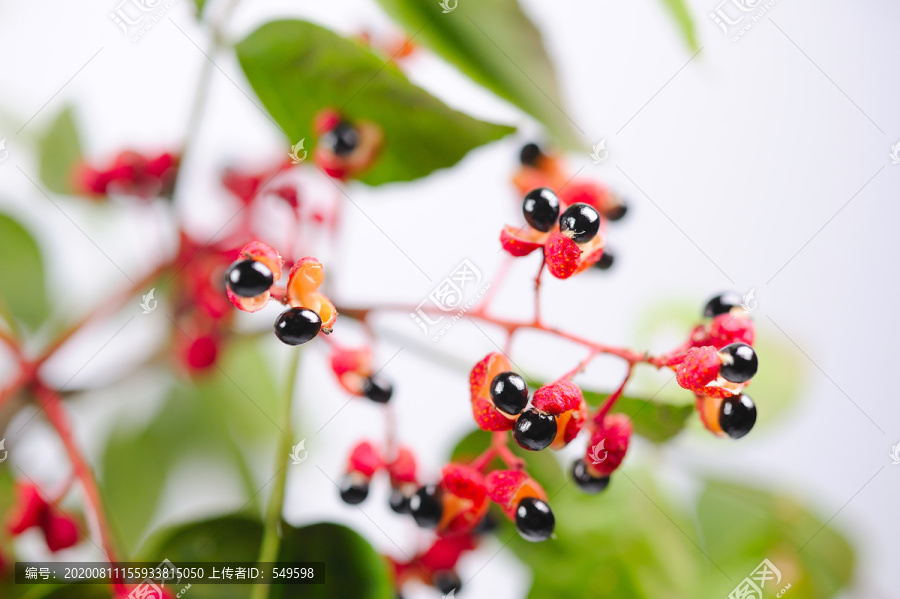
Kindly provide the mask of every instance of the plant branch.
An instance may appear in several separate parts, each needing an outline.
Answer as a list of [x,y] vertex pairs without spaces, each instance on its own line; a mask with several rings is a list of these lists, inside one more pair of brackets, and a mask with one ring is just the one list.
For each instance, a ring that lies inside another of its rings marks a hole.
[[[40,401],[50,423],[63,443],[66,452],[72,465],[75,477],[79,480],[87,501],[94,516],[101,535],[101,544],[107,559],[110,563],[116,563],[116,553],[114,547],[113,535],[104,510],[98,486],[92,470],[75,441],[68,418],[62,406],[59,393],[38,382],[34,387],[36,395]],[[121,586],[121,582],[113,582],[117,589]]]

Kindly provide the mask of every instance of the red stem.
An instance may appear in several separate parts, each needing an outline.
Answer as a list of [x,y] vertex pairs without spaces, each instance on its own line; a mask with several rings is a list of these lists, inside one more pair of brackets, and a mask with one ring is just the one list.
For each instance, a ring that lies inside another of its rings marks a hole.
[[[69,458],[75,475],[80,482],[87,501],[95,517],[101,536],[101,544],[109,562],[116,563],[112,531],[106,518],[96,480],[90,467],[76,443],[72,433],[68,418],[62,406],[60,394],[40,383],[34,385],[36,395],[41,402],[43,409],[62,442]],[[128,591],[120,581],[114,581],[113,586],[118,591]]]
[[593,422],[599,426],[622,394],[626,385],[630,378],[634,366],[630,364],[628,370],[621,384],[607,399],[600,407],[593,419]]
[[543,247],[542,250],[542,260],[537,274],[534,280],[535,289],[534,290],[534,323],[539,326],[541,322],[541,311],[540,292],[542,277],[546,263]]

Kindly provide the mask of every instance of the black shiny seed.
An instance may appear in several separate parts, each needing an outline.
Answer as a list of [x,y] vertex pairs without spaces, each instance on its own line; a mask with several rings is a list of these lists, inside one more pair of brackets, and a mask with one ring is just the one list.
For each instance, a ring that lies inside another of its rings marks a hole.
[[577,243],[585,243],[593,239],[599,231],[600,227],[600,216],[596,209],[585,203],[576,203],[566,209],[564,213],[560,216],[560,230],[563,234],[567,234]]
[[514,429],[514,438],[521,447],[534,451],[539,451],[544,449],[552,443],[557,433],[557,422],[554,416],[532,409],[528,409],[521,413],[516,421]]
[[574,462],[571,473],[573,479],[578,487],[584,492],[590,494],[594,494],[602,492],[608,487],[610,480],[610,476],[602,477],[594,477],[588,471],[586,462],[581,459]]
[[306,308],[291,308],[280,314],[274,323],[275,336],[284,343],[290,345],[299,345],[309,341],[318,335],[322,325],[321,319],[317,313]]
[[743,343],[734,343],[721,349],[719,352],[723,359],[723,363],[720,367],[719,372],[723,378],[734,383],[744,383],[750,380],[756,373],[758,369],[758,359],[756,354],[752,347]]
[[602,270],[608,270],[613,266],[615,257],[613,253],[607,248],[604,248],[603,253],[598,261],[593,265],[595,269]]
[[391,399],[393,391],[392,383],[377,374],[364,379],[362,391],[364,395],[371,400],[377,403],[386,403]]
[[720,409],[719,420],[719,424],[721,428],[727,435],[733,439],[738,439],[744,436],[750,432],[754,425],[757,417],[757,413],[755,405],[753,401],[749,396],[742,394],[735,397],[728,398],[723,401]]
[[359,143],[359,133],[354,126],[346,122],[342,121],[332,129],[324,134],[322,141],[333,153],[339,156],[345,156],[353,152],[357,147]]
[[367,498],[369,489],[368,481],[362,477],[351,473],[344,478],[340,486],[340,497],[346,504],[355,505],[362,503]]
[[524,379],[516,373],[512,372],[505,372],[495,376],[491,384],[490,391],[491,398],[494,404],[498,409],[507,414],[514,415],[519,414],[526,406],[528,402],[528,390]]
[[432,579],[435,587],[445,596],[453,592],[459,592],[462,587],[462,583],[457,574],[449,570],[442,570],[435,573]]
[[533,497],[526,497],[520,501],[516,510],[515,524],[520,535],[525,539],[533,542],[544,541],[552,535],[555,527],[555,518],[548,504],[541,500]]
[[410,499],[410,512],[418,525],[424,528],[434,528],[440,521],[443,512],[441,492],[438,486],[433,484],[420,487]]
[[250,298],[262,294],[272,286],[274,279],[271,269],[260,261],[251,259],[236,261],[228,269],[226,273],[226,283],[231,291],[237,296]]
[[398,514],[406,514],[410,513],[410,497],[408,496],[399,489],[393,489],[390,494],[389,503],[391,509]]
[[543,154],[539,146],[535,143],[528,143],[523,146],[520,151],[520,164],[527,166],[535,166],[543,155]]
[[604,211],[604,216],[610,221],[618,221],[625,217],[628,211],[628,205],[620,200],[618,203]]
[[555,193],[548,188],[537,188],[527,193],[523,201],[523,213],[528,224],[533,228],[542,232],[549,232],[554,226],[559,216],[559,199]]
[[733,308],[741,306],[743,302],[743,296],[735,291],[726,291],[710,299],[705,306],[703,313],[704,317],[712,318],[719,315],[728,313]]

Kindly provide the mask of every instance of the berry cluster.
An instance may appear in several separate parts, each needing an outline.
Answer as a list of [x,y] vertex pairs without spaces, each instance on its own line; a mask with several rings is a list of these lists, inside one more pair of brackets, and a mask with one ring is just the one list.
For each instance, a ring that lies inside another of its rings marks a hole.
[[90,196],[103,197],[110,195],[124,195],[148,198],[159,196],[170,197],[179,165],[179,156],[171,153],[165,153],[149,157],[133,151],[124,151],[119,153],[107,168],[96,168],[86,164],[79,165],[75,172],[75,190]]
[[551,274],[559,279],[565,279],[584,270],[601,259],[606,239],[601,231],[601,218],[597,209],[586,203],[576,203],[566,206],[550,188],[543,187],[531,190],[524,197],[522,208],[527,224],[517,228],[508,225],[502,230],[500,239],[503,249],[515,257],[525,256],[542,247],[545,262]]
[[[627,212],[627,205],[602,185],[592,180],[576,179],[565,170],[561,159],[546,153],[534,142],[521,147],[520,156],[520,167],[513,178],[513,183],[524,197],[522,209],[527,223],[526,227],[506,227],[501,234],[501,243],[506,251],[515,256],[527,255],[539,247],[544,247],[546,261],[551,273],[558,278],[567,278],[591,266],[605,271],[613,265],[613,255],[605,245],[604,232],[606,223],[621,220]],[[553,233],[569,238],[572,243]],[[599,235],[599,240],[589,243]]]
[[16,500],[13,511],[10,515],[7,524],[8,531],[13,535],[19,535],[33,527],[37,527],[41,529],[46,543],[49,550],[54,553],[73,546],[79,541],[78,527],[72,517],[60,511],[45,501],[37,487],[32,484],[19,482],[16,487]]
[[752,346],[755,336],[755,326],[742,305],[743,297],[735,292],[725,292],[710,299],[703,311],[706,321],[694,329],[685,345],[666,357],[666,365],[675,370],[677,383],[682,387],[695,393],[697,409],[706,428],[717,434],[724,434],[736,439],[748,434],[757,420],[755,403],[743,391],[758,370],[758,358]]
[[374,123],[366,121],[351,122],[332,109],[326,109],[319,113],[314,120],[314,130],[321,134],[313,155],[314,162],[327,174],[333,178],[343,180],[358,176],[367,170],[376,160],[383,144],[383,134],[380,127]]
[[273,286],[281,277],[284,260],[272,247],[258,241],[253,241],[241,250],[239,259],[230,265],[226,273],[227,296],[235,306],[244,311],[253,312],[260,310],[274,297],[279,297],[282,302],[290,307],[279,315],[274,324],[276,338],[289,345],[300,345],[316,337],[320,331],[330,334],[338,313],[328,298],[318,291],[324,279],[324,268],[317,258],[305,257],[296,262],[290,271],[285,289],[278,289]]
[[488,431],[500,431],[513,430],[514,441],[527,450],[538,451],[550,447],[557,449],[564,447],[576,437],[587,420],[587,407],[580,389],[568,380],[560,380],[541,387],[535,392],[528,408],[528,390],[523,377],[511,371],[511,365],[504,354],[496,352],[488,355],[475,366],[470,374],[470,397],[474,417],[479,427]]

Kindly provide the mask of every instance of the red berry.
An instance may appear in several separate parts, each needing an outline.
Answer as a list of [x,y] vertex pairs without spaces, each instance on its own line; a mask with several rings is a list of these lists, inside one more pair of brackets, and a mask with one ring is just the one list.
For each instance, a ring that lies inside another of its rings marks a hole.
[[16,483],[16,499],[13,510],[6,525],[11,535],[17,535],[34,526],[38,526],[42,520],[49,507],[36,486],[29,483]]
[[56,552],[73,546],[78,543],[79,533],[78,529],[72,518],[67,515],[56,513],[49,509],[44,515],[40,525],[43,531],[46,543],[51,552]]

